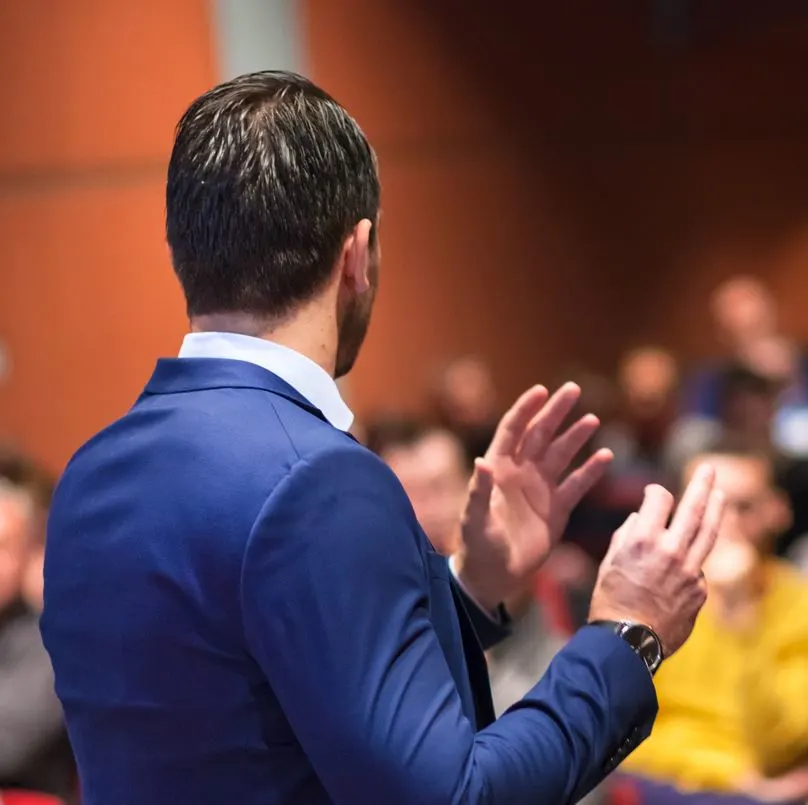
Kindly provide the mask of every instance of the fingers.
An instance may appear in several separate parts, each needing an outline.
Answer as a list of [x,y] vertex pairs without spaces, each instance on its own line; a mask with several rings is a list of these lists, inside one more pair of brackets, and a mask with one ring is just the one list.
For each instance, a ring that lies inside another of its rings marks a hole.
[[686,489],[678,506],[666,537],[670,542],[672,547],[676,547],[686,550],[696,538],[703,521],[715,482],[715,473],[711,466],[704,464],[698,467]]
[[610,560],[614,554],[621,550],[621,549],[630,535],[637,521],[637,512],[630,514],[621,526],[613,533],[607,553],[604,559],[604,563]]
[[547,401],[549,394],[545,387],[537,385],[522,394],[500,421],[488,452],[492,454],[515,454],[524,436],[525,431],[530,423]]
[[693,572],[701,571],[703,564],[711,552],[715,544],[725,509],[725,496],[720,490],[714,489],[710,495],[702,522],[697,534],[691,545],[686,560],[686,566]]
[[477,520],[478,518],[482,520],[487,516],[494,485],[494,476],[493,469],[482,459],[476,459],[474,465],[474,473],[470,482],[469,497],[466,509],[466,518]]
[[559,486],[557,492],[557,498],[559,506],[564,512],[570,512],[604,475],[613,458],[612,452],[607,449],[601,449],[588,459],[581,467],[570,474]]
[[600,423],[596,416],[588,414],[577,421],[551,443],[543,459],[543,464],[550,478],[557,479],[568,467],[577,454],[595,433]]
[[527,427],[519,452],[519,458],[536,461],[544,455],[555,437],[556,433],[579,400],[581,392],[580,387],[573,383],[566,383],[554,394],[534,417]]
[[637,519],[635,527],[638,534],[654,537],[662,533],[666,526],[672,510],[674,499],[670,492],[658,485],[653,484],[646,487],[644,501],[637,513]]

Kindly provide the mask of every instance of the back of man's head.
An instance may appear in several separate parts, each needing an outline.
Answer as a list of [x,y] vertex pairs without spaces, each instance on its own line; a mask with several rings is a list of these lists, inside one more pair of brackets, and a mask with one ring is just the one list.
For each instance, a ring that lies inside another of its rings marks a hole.
[[376,223],[381,199],[376,158],[360,127],[336,101],[308,80],[292,73],[268,71],[241,76],[211,90],[193,102],[179,123],[168,171],[166,230],[175,269],[184,291],[190,316],[239,312],[278,318],[285,315],[326,286],[346,236],[364,218]]

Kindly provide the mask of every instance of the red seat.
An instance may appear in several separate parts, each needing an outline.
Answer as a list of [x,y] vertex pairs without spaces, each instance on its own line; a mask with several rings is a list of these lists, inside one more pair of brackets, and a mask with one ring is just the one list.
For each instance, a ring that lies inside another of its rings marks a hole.
[[17,790],[9,790],[0,792],[0,805],[63,805],[63,801],[56,797],[50,795],[27,791]]
[[543,608],[547,624],[555,633],[565,637],[571,636],[575,630],[572,614],[569,607],[563,587],[548,573],[540,571],[535,578],[534,587],[534,594],[535,598]]
[[638,789],[630,779],[620,778],[613,778],[607,782],[607,795],[606,799],[607,805],[642,805],[642,798]]

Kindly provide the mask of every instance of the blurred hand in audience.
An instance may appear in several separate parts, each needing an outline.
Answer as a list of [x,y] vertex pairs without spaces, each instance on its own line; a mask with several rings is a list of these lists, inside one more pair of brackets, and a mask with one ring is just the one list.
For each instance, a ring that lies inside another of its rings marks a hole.
[[758,775],[752,775],[742,782],[740,789],[746,795],[761,802],[772,803],[793,803],[808,800],[808,765],[798,768],[779,776],[771,778]]

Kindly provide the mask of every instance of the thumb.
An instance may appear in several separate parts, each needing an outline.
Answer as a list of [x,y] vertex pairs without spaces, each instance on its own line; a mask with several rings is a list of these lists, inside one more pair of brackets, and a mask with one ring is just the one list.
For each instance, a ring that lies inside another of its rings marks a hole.
[[494,475],[493,468],[483,459],[479,458],[474,461],[474,471],[469,488],[469,497],[467,509],[468,516],[474,519],[486,517],[490,506],[490,501],[494,486]]

